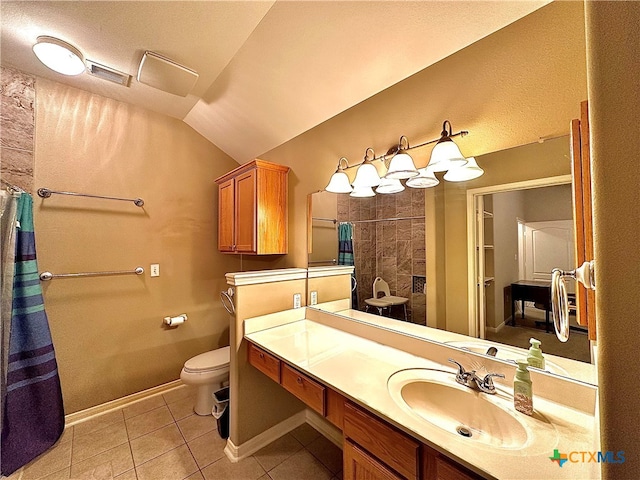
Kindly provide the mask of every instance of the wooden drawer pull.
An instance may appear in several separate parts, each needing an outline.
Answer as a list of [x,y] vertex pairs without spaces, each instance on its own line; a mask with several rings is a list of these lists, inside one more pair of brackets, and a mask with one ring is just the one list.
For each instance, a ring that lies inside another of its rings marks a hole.
[[302,385],[303,383],[303,379],[301,377],[297,377],[297,380],[296,380],[299,385]]

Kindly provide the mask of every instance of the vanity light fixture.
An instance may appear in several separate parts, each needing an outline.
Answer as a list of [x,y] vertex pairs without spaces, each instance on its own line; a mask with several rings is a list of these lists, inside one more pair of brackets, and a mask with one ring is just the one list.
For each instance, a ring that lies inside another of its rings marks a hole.
[[[328,184],[325,188],[326,191],[334,193],[351,193],[353,190],[350,183],[348,176],[345,171],[345,168],[348,168],[348,161],[345,157],[341,157],[339,161],[337,169],[331,178]],[[347,167],[342,166],[343,160]]]
[[[376,160],[375,153],[373,149],[369,147],[365,152],[364,161],[358,167],[354,181],[352,184],[355,191],[367,187],[376,187],[380,185],[381,179],[375,166],[371,161]],[[369,159],[369,150],[372,154],[372,159]]]
[[[405,136],[401,136],[398,146],[391,149],[388,154],[393,154],[385,178],[394,179],[405,179],[417,176],[419,175],[412,158],[407,152],[409,145],[407,138]],[[406,145],[403,149],[403,139]]]
[[[355,197],[365,197],[374,196],[375,192],[388,194],[403,191],[404,187],[400,180],[406,180],[405,185],[412,188],[427,188],[435,186],[440,183],[434,172],[446,172],[443,178],[447,181],[457,182],[469,180],[479,177],[484,173],[473,157],[465,158],[452,138],[467,135],[469,131],[452,132],[451,123],[445,119],[440,138],[428,141],[411,147],[405,136],[401,136],[398,145],[391,147],[386,154],[376,157],[373,148],[367,148],[363,162],[351,166],[343,156],[339,161],[338,166],[325,190],[334,193],[348,193]],[[411,156],[406,152],[435,143],[428,165],[417,170]],[[387,174],[381,179],[373,162],[380,161],[387,167]],[[350,168],[357,168],[355,180],[349,186],[346,171]],[[378,187],[374,192],[372,187]]]
[[380,185],[376,188],[375,192],[382,194],[389,194],[398,193],[404,190],[406,188],[402,184],[399,179],[395,178],[390,178],[386,175],[381,181]]
[[440,172],[449,170],[453,168],[465,165],[467,161],[451,138],[452,134],[450,121],[445,120],[443,124],[443,129],[441,133],[441,137],[433,148],[428,166],[430,166],[433,172]]
[[479,177],[484,174],[484,170],[479,167],[474,157],[467,157],[468,163],[460,167],[453,168],[446,173],[443,178],[447,181],[458,182],[471,180]]
[[84,55],[78,49],[68,43],[56,38],[48,36],[38,36],[36,42],[33,46],[33,50],[38,59],[47,67],[59,73],[70,76],[75,75],[79,75],[85,71]]
[[432,169],[426,167],[419,170],[419,175],[415,177],[408,179],[406,183],[407,186],[413,188],[430,188],[436,186],[440,183]]

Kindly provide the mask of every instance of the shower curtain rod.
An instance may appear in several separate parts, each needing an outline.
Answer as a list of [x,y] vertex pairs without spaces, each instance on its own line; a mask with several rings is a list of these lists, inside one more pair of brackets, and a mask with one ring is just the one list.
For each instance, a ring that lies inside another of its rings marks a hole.
[[405,217],[385,218],[381,219],[363,220],[348,221],[338,222],[341,224],[345,224],[368,223],[372,223],[386,221],[410,220],[415,219],[425,219],[425,216],[414,216],[410,217]]

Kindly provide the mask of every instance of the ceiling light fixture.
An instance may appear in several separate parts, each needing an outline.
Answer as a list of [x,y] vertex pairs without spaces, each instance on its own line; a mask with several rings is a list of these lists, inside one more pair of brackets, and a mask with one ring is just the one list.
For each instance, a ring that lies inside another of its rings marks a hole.
[[44,65],[53,70],[64,75],[79,75],[85,71],[84,56],[79,50],[66,42],[56,38],[48,36],[39,36],[33,48],[34,53],[37,57]]
[[[439,172],[446,172],[443,178],[447,181],[457,182],[469,180],[479,177],[484,173],[473,157],[465,158],[452,138],[458,136],[466,136],[469,132],[464,130],[453,133],[450,121],[444,120],[440,138],[428,141],[411,147],[406,137],[401,135],[398,145],[391,147],[386,154],[376,157],[373,148],[367,148],[363,162],[351,166],[343,156],[339,161],[337,168],[325,190],[334,193],[348,193],[355,197],[367,197],[374,196],[375,192],[383,194],[396,193],[404,191],[404,186],[399,180],[406,180],[405,185],[412,188],[427,188],[437,186],[440,182],[434,173]],[[428,165],[417,170],[411,156],[406,152],[435,143]],[[380,161],[386,166],[389,159],[386,175],[381,179],[373,162]],[[356,179],[348,186],[347,169],[357,167]],[[374,193],[372,187],[377,187]]]
[[[351,193],[353,190],[350,183],[349,178],[345,171],[345,168],[348,168],[348,161],[345,157],[341,157],[339,161],[337,169],[331,178],[328,184],[325,188],[326,191],[334,193]],[[343,161],[346,165],[346,167],[341,166]]]

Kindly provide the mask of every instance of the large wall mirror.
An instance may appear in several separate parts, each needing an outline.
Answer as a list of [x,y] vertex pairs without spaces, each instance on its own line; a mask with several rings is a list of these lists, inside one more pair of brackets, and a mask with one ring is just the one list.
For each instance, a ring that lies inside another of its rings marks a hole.
[[[337,264],[341,247],[339,240],[342,228],[351,233],[357,285],[354,308],[418,324],[487,339],[510,346],[528,348],[531,336],[541,340],[543,352],[584,362],[591,362],[591,349],[586,329],[577,324],[575,309],[571,315],[572,333],[568,342],[562,343],[556,337],[552,327],[547,331],[548,302],[513,291],[513,284],[544,283],[549,282],[551,268],[557,267],[569,270],[575,268],[570,144],[569,135],[480,156],[477,163],[486,171],[482,177],[464,183],[442,182],[432,189],[406,188],[403,192],[366,198],[355,198],[345,194],[318,192],[311,195],[309,214],[309,266]],[[405,303],[381,310],[367,301],[375,297],[373,283],[378,276],[384,280],[392,295],[406,299]]]

